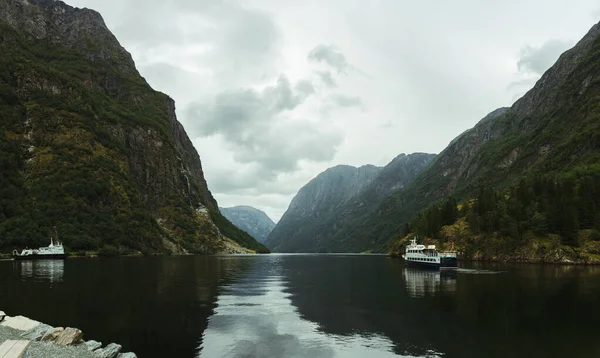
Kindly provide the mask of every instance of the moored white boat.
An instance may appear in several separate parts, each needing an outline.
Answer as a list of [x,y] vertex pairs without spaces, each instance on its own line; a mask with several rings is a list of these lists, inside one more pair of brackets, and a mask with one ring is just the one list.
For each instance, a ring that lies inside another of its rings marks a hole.
[[16,250],[13,251],[13,260],[37,260],[60,259],[65,259],[66,255],[62,244],[58,242],[54,245],[54,241],[51,237],[51,242],[49,246],[45,247],[41,247],[37,249],[23,249],[20,253]]
[[402,256],[406,264],[434,268],[453,268],[457,267],[457,257],[456,252],[437,252],[435,245],[421,245],[416,243],[416,238],[413,238],[408,246],[406,246],[406,252]]

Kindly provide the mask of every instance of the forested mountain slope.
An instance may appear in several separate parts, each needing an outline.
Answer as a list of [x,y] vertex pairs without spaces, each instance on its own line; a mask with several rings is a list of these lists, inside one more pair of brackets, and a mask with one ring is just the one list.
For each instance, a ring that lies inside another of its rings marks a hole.
[[[508,187],[520,186],[519,181],[537,178],[559,178],[565,175],[577,177],[600,162],[600,27],[597,23],[575,47],[561,55],[559,59],[542,77],[533,88],[509,108],[496,111],[453,141],[438,157],[430,168],[424,172],[410,187],[395,193],[382,204],[377,213],[367,221],[348,228],[344,234],[353,237],[358,235],[365,237],[376,236],[391,239],[403,233],[403,225],[416,216],[418,212],[444,196],[452,195],[460,201],[469,194],[475,196],[482,187],[493,191]],[[566,190],[574,195],[593,195],[596,189],[594,176],[590,173],[591,179],[580,179],[590,187],[582,193],[577,185],[570,184],[573,188]],[[561,206],[561,200],[556,201],[550,196],[544,199]],[[535,216],[536,210],[530,210],[530,214]],[[555,190],[549,187],[544,190]]]
[[139,74],[131,57],[107,28],[100,14],[92,10],[73,8],[60,1],[38,0],[0,0],[0,185],[0,247],[5,250],[26,246],[35,247],[48,242],[51,229],[55,227],[69,250],[94,250],[109,246],[125,251],[137,250],[149,253],[205,253],[246,251],[240,246],[265,252],[265,247],[237,228],[221,215],[205,181],[199,156],[175,114],[175,104],[167,95],[153,90]]

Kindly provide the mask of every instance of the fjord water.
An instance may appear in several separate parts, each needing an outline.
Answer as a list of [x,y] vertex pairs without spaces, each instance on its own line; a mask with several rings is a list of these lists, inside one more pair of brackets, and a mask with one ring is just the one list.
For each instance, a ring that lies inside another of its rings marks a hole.
[[73,326],[83,330],[86,338],[122,344],[125,351],[134,351],[141,357],[390,357],[394,356],[445,357],[600,357],[600,267],[520,265],[491,265],[459,269],[455,271],[423,271],[405,268],[400,260],[379,256],[353,255],[266,255],[261,256],[168,257],[22,262],[0,261],[0,308],[10,315],[21,314],[55,326]]

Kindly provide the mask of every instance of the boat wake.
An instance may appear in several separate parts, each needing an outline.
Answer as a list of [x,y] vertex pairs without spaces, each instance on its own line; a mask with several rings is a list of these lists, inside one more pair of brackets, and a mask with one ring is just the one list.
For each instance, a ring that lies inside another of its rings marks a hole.
[[462,268],[458,268],[454,270],[458,273],[465,274],[499,274],[507,272],[508,271],[496,271],[481,269],[472,269]]

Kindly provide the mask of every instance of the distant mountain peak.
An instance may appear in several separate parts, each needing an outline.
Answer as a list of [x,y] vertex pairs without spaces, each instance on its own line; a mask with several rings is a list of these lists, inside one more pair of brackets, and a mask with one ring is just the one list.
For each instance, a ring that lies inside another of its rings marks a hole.
[[331,237],[345,225],[347,220],[352,220],[376,207],[383,198],[392,191],[409,184],[420,171],[435,155],[420,153],[409,154],[401,154],[384,167],[365,165],[358,168],[345,165],[330,168],[321,173],[300,189],[298,193],[293,199],[288,209],[266,241],[267,246],[281,252],[302,252],[357,251],[351,244],[346,247],[338,241]]
[[275,224],[269,216],[263,211],[251,206],[241,205],[239,206],[224,208],[219,208],[222,214],[235,225],[249,234],[259,242],[263,243],[275,226]]

